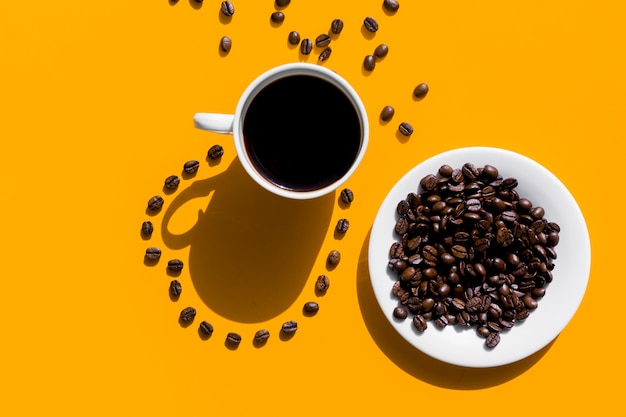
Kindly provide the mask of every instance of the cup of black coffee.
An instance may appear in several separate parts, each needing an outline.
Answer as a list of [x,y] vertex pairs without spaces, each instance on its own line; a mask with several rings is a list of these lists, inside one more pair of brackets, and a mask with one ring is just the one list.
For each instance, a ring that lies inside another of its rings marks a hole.
[[355,172],[367,149],[369,131],[366,110],[359,96],[346,80],[333,71],[319,65],[307,63],[290,63],[273,68],[256,78],[244,91],[233,114],[197,113],[194,117],[196,127],[213,132],[233,135],[237,154],[245,170],[259,185],[280,196],[296,199],[316,198],[336,190]]

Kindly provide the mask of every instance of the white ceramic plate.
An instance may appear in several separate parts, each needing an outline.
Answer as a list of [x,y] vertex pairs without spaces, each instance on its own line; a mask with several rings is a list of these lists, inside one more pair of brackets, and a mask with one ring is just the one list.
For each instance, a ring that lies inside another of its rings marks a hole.
[[[563,184],[548,170],[536,162],[522,155],[502,149],[482,147],[472,147],[453,150],[435,156],[417,165],[398,181],[385,198],[377,214],[370,236],[368,258],[371,281],[376,298],[385,316],[402,337],[422,352],[441,361],[461,366],[478,368],[500,366],[520,360],[538,351],[555,339],[573,317],[585,293],[590,269],[590,242],[585,220],[574,198]],[[411,192],[417,192],[420,179],[429,174],[435,174],[443,163],[459,169],[468,161],[479,167],[488,164],[495,166],[503,177],[516,177],[519,184],[516,189],[521,197],[527,198],[535,205],[545,208],[545,218],[549,221],[558,223],[561,229],[559,243],[555,248],[557,253],[552,283],[547,287],[546,294],[539,302],[539,306],[526,320],[518,322],[512,329],[503,332],[500,343],[493,349],[486,348],[484,339],[477,336],[474,327],[448,326],[441,330],[429,321],[427,330],[421,333],[413,328],[411,316],[402,322],[393,317],[393,310],[398,304],[398,299],[391,294],[392,286],[398,276],[388,268],[389,250],[396,238],[394,228],[397,219],[396,205]]]

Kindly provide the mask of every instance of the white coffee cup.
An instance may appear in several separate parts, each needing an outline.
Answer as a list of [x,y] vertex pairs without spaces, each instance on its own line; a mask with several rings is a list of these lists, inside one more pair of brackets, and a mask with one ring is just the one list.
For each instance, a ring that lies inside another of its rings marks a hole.
[[328,68],[310,63],[289,63],[270,69],[258,77],[246,88],[238,102],[234,114],[198,113],[193,117],[196,127],[213,132],[233,135],[236,152],[245,170],[259,185],[280,196],[295,199],[308,199],[323,196],[337,189],[348,180],[362,161],[368,144],[369,130],[367,115],[364,105],[356,92],[346,80]]

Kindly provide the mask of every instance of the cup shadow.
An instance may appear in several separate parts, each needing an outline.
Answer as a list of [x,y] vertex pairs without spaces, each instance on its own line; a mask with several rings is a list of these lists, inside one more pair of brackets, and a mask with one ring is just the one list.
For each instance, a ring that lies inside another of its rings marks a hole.
[[357,296],[362,316],[369,332],[374,341],[385,355],[395,364],[413,377],[435,386],[451,389],[464,390],[476,390],[496,386],[506,382],[520,375],[532,367],[541,359],[554,343],[553,341],[541,350],[530,356],[514,363],[497,367],[483,368],[471,368],[454,365],[443,362],[422,353],[404,339],[391,325],[383,314],[377,302],[370,280],[370,275],[368,265],[368,249],[371,229],[361,248],[357,273]]
[[[161,230],[164,244],[170,249],[177,250],[189,247],[188,269],[194,287],[203,302],[214,312],[233,321],[244,323],[261,322],[275,317],[284,311],[294,302],[309,278],[328,229],[334,202],[334,193],[313,200],[293,200],[274,195],[253,182],[236,158],[225,171],[211,178],[197,180],[175,197],[164,213]],[[198,198],[209,199],[206,210],[199,210],[195,224],[183,233],[173,233],[169,224],[179,210],[188,202]]]

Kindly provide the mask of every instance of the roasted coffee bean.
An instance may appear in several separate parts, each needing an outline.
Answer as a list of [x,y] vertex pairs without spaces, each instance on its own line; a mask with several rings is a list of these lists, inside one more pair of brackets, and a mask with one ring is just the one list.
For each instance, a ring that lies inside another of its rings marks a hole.
[[429,92],[429,88],[428,84],[424,83],[419,83],[415,88],[413,92],[414,97],[421,99],[425,97],[428,93]]
[[339,251],[337,250],[333,250],[328,254],[327,261],[328,265],[333,266],[337,266],[339,263],[341,259],[341,255]]
[[316,47],[320,48],[324,48],[330,44],[331,40],[330,36],[329,35],[324,33],[325,34],[321,34],[315,39],[315,43]]
[[296,321],[288,321],[282,324],[281,330],[286,334],[291,335],[295,333],[298,329],[298,325]]
[[230,52],[230,51],[232,47],[232,42],[231,38],[227,36],[223,36],[220,41],[220,50],[226,53]]
[[364,69],[367,71],[373,71],[375,67],[376,63],[375,57],[372,55],[368,55],[364,58],[363,65]]
[[148,204],[148,209],[152,211],[157,211],[161,209],[164,203],[164,200],[160,195],[156,195],[149,199]]
[[427,325],[427,321],[423,315],[419,314],[413,317],[412,321],[414,326],[418,331],[422,332],[426,330],[428,326]]
[[495,333],[491,332],[486,338],[486,340],[485,344],[488,348],[492,348],[496,347],[499,343],[501,338],[499,333]]
[[317,313],[319,311],[319,307],[318,303],[314,302],[308,302],[304,304],[303,309],[306,313],[313,314]]
[[217,144],[215,145],[214,145],[208,150],[207,157],[212,160],[216,160],[221,158],[224,154],[224,150],[222,146],[218,144]]
[[277,7],[285,7],[290,4],[290,1],[292,0],[275,0],[275,3]]
[[397,306],[393,311],[393,316],[398,319],[400,319],[402,320],[407,318],[408,314],[408,312],[406,308],[402,306]]
[[318,58],[319,61],[322,62],[327,60],[330,56],[332,52],[332,50],[330,46],[328,46],[321,52]]
[[226,340],[227,344],[231,345],[232,346],[238,346],[241,342],[242,338],[241,337],[238,333],[234,332],[229,332],[227,335]]
[[407,137],[412,135],[414,130],[412,126],[412,125],[407,122],[402,122],[399,126],[399,131],[403,136],[407,136]]
[[396,12],[399,8],[399,2],[396,0],[384,0],[383,5],[383,7],[387,10],[391,12]]
[[336,230],[338,234],[345,234],[347,231],[349,227],[349,222],[347,219],[343,218],[339,220],[338,220],[335,231]]
[[395,112],[395,110],[392,106],[388,105],[382,109],[380,116],[380,119],[385,122],[386,122],[390,121],[393,117]]
[[210,336],[212,335],[214,331],[214,326],[213,328],[212,324],[207,321],[202,321],[199,326],[199,331],[205,336]]
[[373,33],[377,31],[379,27],[377,21],[372,17],[366,17],[364,21],[364,26],[368,31]]
[[192,321],[193,321],[196,315],[196,309],[192,307],[185,307],[181,312],[179,317],[181,322],[188,323]]
[[176,280],[171,280],[169,288],[169,292],[172,297],[177,298],[181,295],[182,291],[182,286],[180,282]]
[[199,168],[199,161],[195,160],[190,160],[185,163],[183,167],[184,172],[188,174],[196,174]]
[[285,16],[283,12],[279,11],[276,11],[271,14],[270,18],[273,23],[281,23],[285,20]]
[[330,285],[330,281],[328,277],[325,275],[319,275],[316,281],[315,287],[317,291],[324,293],[327,291]]
[[288,40],[289,44],[294,45],[298,45],[300,42],[300,36],[298,32],[296,31],[291,31],[288,36]]
[[173,259],[168,261],[168,265],[167,266],[168,270],[169,270],[173,272],[179,272],[183,269],[184,263],[179,259]]
[[300,46],[300,50],[303,55],[309,55],[312,51],[312,41],[308,38],[304,38],[301,42]]
[[375,48],[374,52],[374,56],[379,59],[382,59],[388,55],[389,49],[387,45],[385,44],[380,44]]
[[254,341],[258,344],[265,344],[271,335],[267,329],[260,329],[255,333],[254,337]]
[[154,230],[154,227],[152,222],[150,221],[145,221],[142,223],[141,232],[144,236],[150,237],[152,234]]
[[180,178],[176,175],[171,175],[165,179],[164,184],[165,188],[172,190],[174,190],[178,188],[180,182]]
[[337,18],[332,21],[331,26],[331,33],[338,35],[342,32],[344,25],[344,21],[343,23],[342,19]]
[[228,1],[223,1],[221,4],[221,11],[225,16],[230,17],[235,13],[235,9],[234,6],[231,1],[227,0]]
[[160,249],[156,247],[148,247],[145,252],[145,257],[150,260],[156,260],[160,259],[161,255],[161,249]]
[[350,204],[353,202],[354,198],[354,194],[352,190],[348,188],[344,188],[341,192],[340,194],[340,198],[342,202],[346,204]]

